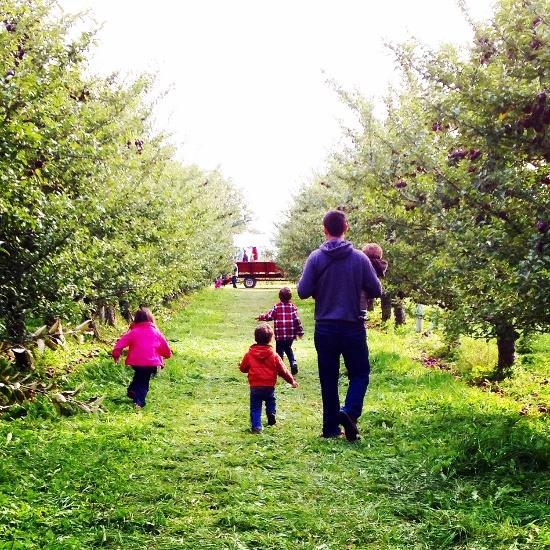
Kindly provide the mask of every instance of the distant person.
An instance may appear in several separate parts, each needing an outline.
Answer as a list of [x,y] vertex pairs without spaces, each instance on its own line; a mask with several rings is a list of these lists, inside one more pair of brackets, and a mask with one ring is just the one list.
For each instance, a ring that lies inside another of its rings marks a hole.
[[215,288],[217,289],[221,288],[222,284],[222,276],[220,276],[216,278],[214,284]]
[[233,267],[233,270],[231,280],[233,288],[237,288],[237,283],[239,271],[238,270],[238,265],[235,263]]
[[[308,257],[297,290],[301,299],[315,298],[315,330],[314,339],[318,360],[318,366],[323,406],[323,426],[322,437],[337,437],[341,435],[340,424],[343,428],[348,441],[355,441],[358,437],[357,421],[362,412],[364,398],[369,382],[370,367],[365,325],[361,310],[361,292],[365,291],[370,298],[381,296],[381,286],[371,262],[365,254],[353,248],[352,244],[343,238],[349,227],[344,212],[332,209],[323,217],[323,225],[326,241]],[[342,355],[349,374],[349,383],[344,406],[340,407],[338,387],[340,356]]]
[[[388,267],[388,262],[382,259],[383,251],[380,245],[376,243],[368,243],[362,247],[362,252],[369,258],[378,278],[380,279],[384,278]],[[361,292],[361,309],[366,320],[369,302],[374,300],[363,291]]]
[[243,254],[242,261],[244,262],[248,262],[249,260],[246,250],[243,250]]
[[256,320],[265,321],[274,321],[274,330],[277,354],[283,359],[286,353],[291,369],[291,373],[294,375],[298,373],[298,366],[292,349],[292,345],[295,339],[303,337],[304,331],[298,313],[297,307],[291,301],[293,295],[289,287],[283,287],[279,292],[279,296],[280,302],[276,304],[266,313],[258,316]]
[[283,378],[296,389],[298,384],[291,374],[286,368],[280,357],[274,352],[270,344],[273,336],[273,331],[267,323],[261,323],[256,327],[254,335],[256,343],[252,345],[244,356],[239,366],[240,372],[247,373],[250,389],[250,412],[251,432],[256,434],[262,432],[262,405],[265,401],[265,406],[268,426],[276,425],[276,404],[275,387],[278,375]]
[[141,307],[135,313],[133,322],[128,331],[117,340],[112,351],[112,356],[117,364],[123,349],[128,347],[128,352],[125,363],[134,370],[133,378],[127,390],[128,397],[132,399],[136,408],[143,408],[146,403],[146,399],[149,389],[150,379],[158,370],[164,366],[164,358],[171,358],[172,352],[162,332],[156,327],[153,315],[148,308]]
[[259,256],[258,254],[258,250],[256,246],[253,246],[252,249],[252,261],[258,261]]

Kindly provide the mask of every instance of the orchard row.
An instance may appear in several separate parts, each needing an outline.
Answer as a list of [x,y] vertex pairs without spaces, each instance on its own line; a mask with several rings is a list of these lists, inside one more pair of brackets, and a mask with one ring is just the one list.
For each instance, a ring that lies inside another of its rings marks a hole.
[[386,299],[406,295],[421,303],[440,306],[450,341],[463,334],[496,339],[500,353],[496,377],[507,376],[514,361],[514,346],[519,335],[548,330],[550,305],[549,219],[550,205],[550,34],[545,0],[500,0],[489,24],[474,24],[474,41],[467,50],[446,46],[434,51],[413,43],[390,46],[402,76],[402,84],[387,95],[387,116],[382,122],[373,116],[370,103],[362,97],[340,91],[342,98],[357,115],[360,130],[350,130],[347,150],[334,155],[326,173],[302,190],[279,232],[280,262],[296,275],[309,251],[318,244],[317,224],[324,210],[337,204],[350,215],[352,241],[357,245],[371,241],[380,242],[391,265],[385,283]]
[[109,318],[120,305],[125,314],[140,303],[154,305],[170,299],[187,290],[198,287],[231,265],[232,235],[245,222],[239,194],[221,174],[174,162],[173,153],[165,138],[151,129],[151,79],[143,76],[128,84],[115,75],[105,78],[90,76],[87,61],[93,34],[86,32],[74,38],[74,19],[59,14],[55,3],[47,0],[0,0],[0,66],[9,68],[0,80],[0,336],[14,343],[24,343],[32,323],[51,323],[56,317],[76,322],[103,311]]

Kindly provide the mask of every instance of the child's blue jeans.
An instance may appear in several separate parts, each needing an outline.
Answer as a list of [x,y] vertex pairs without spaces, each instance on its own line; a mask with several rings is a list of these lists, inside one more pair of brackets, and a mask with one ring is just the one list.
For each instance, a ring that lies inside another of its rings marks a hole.
[[134,403],[142,407],[145,406],[145,400],[149,389],[150,379],[157,371],[157,367],[146,366],[142,367],[133,366],[134,374],[133,378],[128,388],[128,396],[133,399]]
[[255,387],[250,387],[250,411],[251,429],[261,429],[262,427],[261,419],[262,409],[262,403],[265,402],[266,415],[276,414],[276,406],[275,387],[260,386]]

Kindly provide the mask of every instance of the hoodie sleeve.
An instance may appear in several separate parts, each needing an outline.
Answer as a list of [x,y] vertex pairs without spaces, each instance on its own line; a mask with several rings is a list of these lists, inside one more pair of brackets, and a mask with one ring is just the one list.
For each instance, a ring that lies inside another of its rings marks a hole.
[[274,361],[276,362],[277,370],[277,374],[290,384],[295,383],[295,380],[291,373],[287,369],[281,358],[277,355],[274,355]]
[[166,339],[160,330],[158,332],[159,337],[159,341],[158,352],[161,356],[165,358],[169,358],[172,356],[172,352],[168,344]]
[[249,360],[249,356],[248,351],[244,356],[239,366],[239,370],[244,373],[245,373],[249,372],[250,366]]
[[305,299],[313,296],[315,291],[316,281],[314,263],[315,253],[311,253],[306,261],[302,275],[298,283],[297,287],[297,291],[298,295],[301,299]]
[[119,338],[116,342],[112,351],[112,355],[115,361],[118,362],[124,348],[128,347],[130,343],[131,339],[131,330],[129,330]]
[[369,298],[376,298],[381,296],[381,290],[382,292],[381,284],[377,276],[374,268],[370,260],[367,256],[363,255],[363,273],[362,288],[367,294]]

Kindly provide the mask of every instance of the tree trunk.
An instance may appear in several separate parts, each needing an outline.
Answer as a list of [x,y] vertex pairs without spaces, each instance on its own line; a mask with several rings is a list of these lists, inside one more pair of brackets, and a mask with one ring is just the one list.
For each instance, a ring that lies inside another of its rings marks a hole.
[[130,305],[128,301],[126,300],[120,300],[119,302],[119,306],[121,314],[125,320],[129,323],[133,323],[133,316],[130,309]]
[[25,313],[16,300],[12,301],[8,299],[6,306],[7,311],[6,316],[6,331],[7,339],[10,343],[18,345],[23,345],[27,337],[27,333],[25,321]]
[[105,307],[105,320],[106,324],[110,326],[114,326],[115,325],[116,315],[116,311],[114,306],[110,305],[109,305]]
[[100,305],[97,311],[97,317],[99,318],[99,322],[102,324],[105,324],[106,318],[106,306],[102,304],[103,305]]
[[367,301],[367,311],[374,311],[374,299],[372,298],[368,298]]
[[395,326],[404,325],[406,322],[406,316],[404,308],[403,300],[401,298],[397,298],[393,304],[394,312]]
[[28,349],[24,348],[15,348],[11,351],[13,351],[15,359],[15,368],[17,372],[27,372],[33,368],[33,359],[32,355]]
[[494,375],[495,380],[501,380],[509,376],[510,376],[515,359],[515,343],[519,336],[512,326],[508,325],[498,326],[496,331],[497,335],[498,361]]
[[388,321],[391,317],[392,299],[389,293],[383,292],[381,298],[382,318],[382,322]]

